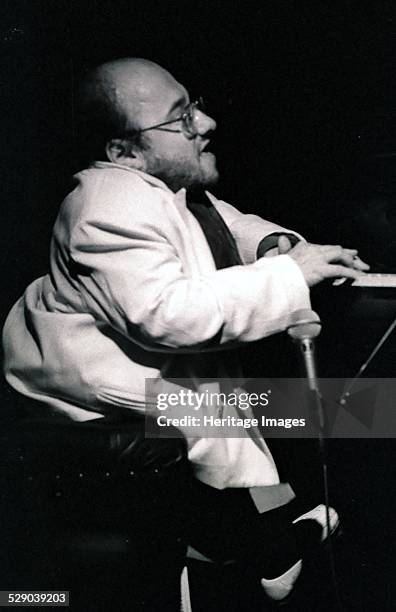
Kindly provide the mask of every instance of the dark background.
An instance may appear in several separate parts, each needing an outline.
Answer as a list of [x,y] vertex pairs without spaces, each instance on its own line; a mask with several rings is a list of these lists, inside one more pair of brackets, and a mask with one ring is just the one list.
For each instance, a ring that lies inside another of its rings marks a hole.
[[51,227],[71,173],[75,170],[73,147],[73,87],[87,68],[110,58],[131,55],[147,57],[167,67],[195,95],[202,94],[219,125],[215,145],[222,177],[216,193],[248,212],[256,212],[301,231],[312,241],[353,243],[363,248],[363,255],[373,258],[377,252],[367,246],[373,238],[358,237],[353,220],[354,210],[362,210],[367,193],[375,190],[394,194],[394,144],[396,124],[393,112],[396,14],[392,0],[365,3],[349,1],[290,2],[202,1],[131,0],[3,0],[0,8],[2,64],[1,68],[2,94],[2,242],[4,247],[0,270],[5,281],[4,312],[28,282],[45,271]]
[[[46,271],[51,228],[71,174],[75,169],[73,145],[73,90],[81,75],[95,64],[121,56],[145,56],[168,68],[191,92],[192,99],[202,93],[218,125],[215,147],[222,178],[216,194],[247,212],[254,212],[302,232],[310,241],[333,242],[341,239],[345,245],[357,246],[376,269],[396,271],[396,249],[392,244],[396,227],[394,82],[396,13],[393,0],[357,1],[247,1],[85,0],[3,0],[0,5],[1,83],[2,87],[1,140],[2,253],[0,267],[2,282],[1,318],[29,282]],[[393,579],[391,552],[395,505],[394,492],[393,441],[342,441],[332,445],[332,490],[349,534],[345,564],[351,574],[352,587],[345,573],[348,609],[391,609],[390,584]],[[354,323],[356,333],[342,338],[344,354],[348,343],[354,365],[358,365],[384,330],[373,322],[379,310],[389,310],[389,301],[371,306],[374,316],[358,316]],[[394,376],[395,346],[392,352],[382,354],[381,366],[370,375]],[[333,292],[327,304],[337,323],[343,319],[345,311]],[[253,348],[253,360],[266,359],[271,350]],[[327,362],[336,365],[340,354],[335,350]]]

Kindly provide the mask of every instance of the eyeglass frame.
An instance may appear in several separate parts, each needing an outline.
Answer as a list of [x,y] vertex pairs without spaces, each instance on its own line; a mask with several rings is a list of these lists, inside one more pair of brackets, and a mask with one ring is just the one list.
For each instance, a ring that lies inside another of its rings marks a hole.
[[[182,115],[174,119],[159,123],[142,129],[134,130],[134,134],[140,134],[150,130],[157,129],[167,125],[181,121],[182,123],[182,129],[184,126],[184,131],[190,136],[194,137],[198,134],[198,130],[194,126],[195,119],[194,118],[194,114],[195,110],[205,113],[205,106],[202,96],[197,101],[191,102],[187,105],[185,110]],[[187,120],[188,120],[192,123],[189,127]]]

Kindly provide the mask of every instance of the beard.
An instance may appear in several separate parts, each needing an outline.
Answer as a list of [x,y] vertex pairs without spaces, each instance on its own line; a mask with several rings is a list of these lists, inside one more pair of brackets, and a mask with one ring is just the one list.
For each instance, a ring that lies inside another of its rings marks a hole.
[[210,188],[218,182],[219,175],[216,166],[216,161],[214,155],[210,153],[204,153],[199,157],[199,161],[195,162],[185,159],[167,159],[154,156],[147,160],[145,171],[153,176],[162,180],[173,192],[178,192],[181,188],[192,189],[203,189]]

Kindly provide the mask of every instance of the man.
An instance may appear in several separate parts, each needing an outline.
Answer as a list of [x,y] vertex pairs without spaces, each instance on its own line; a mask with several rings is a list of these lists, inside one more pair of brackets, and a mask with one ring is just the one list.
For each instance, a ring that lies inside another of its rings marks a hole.
[[[21,393],[42,402],[76,420],[95,419],[124,407],[143,413],[147,402],[145,379],[184,378],[199,382],[208,378],[232,378],[238,372],[235,345],[252,341],[286,329],[292,312],[309,306],[309,287],[327,278],[343,276],[354,279],[367,268],[354,250],[306,244],[301,237],[253,215],[245,215],[204,190],[213,186],[218,178],[215,157],[207,149],[216,124],[197,103],[191,103],[187,91],[167,71],[148,60],[126,58],[102,65],[87,77],[81,91],[81,111],[85,119],[81,141],[93,165],[76,175],[76,186],[63,203],[53,233],[50,274],[33,282],[10,313],[4,329],[5,367],[8,382]],[[286,504],[294,496],[289,488],[280,486],[278,472],[264,439],[240,438],[215,438],[197,437],[188,440],[189,458],[198,479],[211,489],[265,488],[259,512]]]

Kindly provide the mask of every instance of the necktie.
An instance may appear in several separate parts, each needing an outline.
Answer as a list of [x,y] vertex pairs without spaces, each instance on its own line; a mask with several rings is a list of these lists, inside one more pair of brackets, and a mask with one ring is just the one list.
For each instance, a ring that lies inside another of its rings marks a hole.
[[[202,191],[187,192],[187,207],[197,220],[201,227],[211,250],[217,270],[237,265],[242,265],[242,261],[240,257],[236,243],[231,233],[226,224],[203,190]],[[206,353],[195,357],[200,360],[200,370],[201,376],[210,379],[219,377],[219,357],[218,353]],[[225,371],[235,372],[238,361],[237,352],[235,348],[234,349],[221,351],[221,359],[223,370],[221,375],[224,376]],[[216,338],[212,340],[217,343],[219,339]]]
[[200,224],[208,243],[214,259],[217,269],[220,269],[236,265],[242,265],[242,261],[240,257],[236,243],[230,231],[222,218],[206,195],[203,190],[201,192],[187,193],[187,207],[192,213]]

